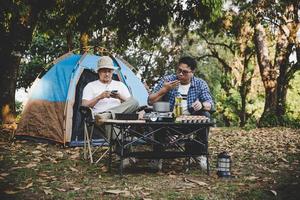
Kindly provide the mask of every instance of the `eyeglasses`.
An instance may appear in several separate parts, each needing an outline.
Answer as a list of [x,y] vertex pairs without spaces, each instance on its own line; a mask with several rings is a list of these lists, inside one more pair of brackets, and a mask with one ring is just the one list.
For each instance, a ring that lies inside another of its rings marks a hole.
[[187,75],[187,74],[192,72],[193,71],[183,70],[179,68],[176,70],[177,74],[183,73],[181,74],[186,75]]

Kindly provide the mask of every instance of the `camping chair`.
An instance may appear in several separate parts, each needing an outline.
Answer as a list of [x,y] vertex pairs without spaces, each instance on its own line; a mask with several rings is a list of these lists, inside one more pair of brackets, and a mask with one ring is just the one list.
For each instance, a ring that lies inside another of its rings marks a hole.
[[[101,137],[103,138],[103,142],[97,145],[93,143],[93,136],[95,128],[99,128],[95,126],[95,120],[91,108],[84,106],[80,106],[80,113],[82,114],[84,122],[84,159],[87,159],[89,156],[90,162],[90,163],[94,163],[94,159],[93,157],[95,153],[102,149],[106,146],[109,146],[109,140],[105,135],[105,130],[101,130],[99,129],[100,134],[101,132]],[[97,163],[109,152],[109,148],[107,148],[101,153],[99,157],[95,162],[96,163]]]
[[[94,117],[92,111],[89,107],[85,107],[81,105],[81,101],[84,87],[90,82],[94,81],[98,79],[98,74],[92,70],[88,69],[84,69],[76,87],[75,98],[75,102],[73,107],[74,111],[73,118],[72,141],[80,141],[73,146],[78,146],[83,145],[84,149],[84,157],[85,159],[89,158],[91,163],[97,163],[107,154],[108,150],[103,148],[109,145],[108,139],[105,136],[105,130],[102,130],[94,126]],[[94,161],[95,157],[95,153],[105,149],[102,153],[99,158]],[[99,131],[99,135],[94,134],[96,128],[98,133]]]
[[[108,153],[109,149],[109,138],[106,137],[106,130],[101,127],[95,125],[95,121],[93,113],[91,108],[83,106],[81,104],[82,95],[84,87],[90,82],[98,79],[98,74],[93,71],[89,69],[84,69],[76,87],[76,93],[74,106],[73,125],[73,132],[72,136],[74,141],[79,140],[83,140],[84,152],[84,157],[85,159],[89,158],[91,163],[97,163]],[[102,155],[94,162],[95,153],[104,149]],[[114,74],[113,79],[115,80],[119,80],[118,76]],[[98,135],[95,134],[95,131],[97,131]],[[140,108],[143,109],[144,107]],[[105,147],[108,149],[103,148]]]

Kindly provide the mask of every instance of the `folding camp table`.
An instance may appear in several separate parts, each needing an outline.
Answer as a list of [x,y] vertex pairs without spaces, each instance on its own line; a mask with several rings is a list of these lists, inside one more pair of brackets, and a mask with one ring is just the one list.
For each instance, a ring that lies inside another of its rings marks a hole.
[[[110,137],[109,166],[111,169],[112,147],[116,147],[114,153],[117,153],[120,157],[120,174],[123,175],[123,159],[129,157],[133,157],[143,159],[156,159],[179,158],[194,158],[202,155],[207,157],[207,174],[209,175],[208,143],[209,127],[215,124],[211,121],[191,123],[163,122],[148,122],[144,120],[118,120],[106,119],[99,122],[105,125],[111,125],[119,130],[113,129],[113,133],[116,137]],[[138,148],[141,147],[152,146],[154,145],[163,147],[164,151],[157,152],[151,148]],[[191,144],[201,147],[202,151],[192,151],[194,150],[187,147]],[[167,140],[162,141],[156,139],[156,135],[163,133]],[[204,133],[204,137],[197,137]]]

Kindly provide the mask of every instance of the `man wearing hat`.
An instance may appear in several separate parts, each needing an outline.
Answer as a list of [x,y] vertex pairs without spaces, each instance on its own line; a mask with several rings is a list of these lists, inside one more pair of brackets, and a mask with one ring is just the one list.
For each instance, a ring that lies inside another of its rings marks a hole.
[[[82,105],[92,108],[94,114],[96,118],[106,119],[115,118],[115,113],[131,113],[136,112],[139,106],[138,101],[133,98],[130,93],[127,87],[123,82],[119,81],[112,80],[114,69],[113,60],[108,56],[102,56],[98,62],[96,71],[98,72],[99,79],[95,81],[88,83],[85,87],[83,91],[82,101]],[[108,139],[115,136],[111,135],[112,131],[112,125],[106,125],[105,127],[99,128],[104,129]],[[127,158],[123,160],[123,167],[126,167],[137,162],[132,158]]]
[[127,87],[123,82],[119,81],[112,80],[114,69],[113,63],[112,59],[108,56],[103,56],[98,62],[97,69],[99,80],[94,81],[87,84],[83,90],[82,103],[83,106],[87,106],[93,109],[93,111],[96,115],[97,112],[97,117],[106,119],[110,118],[114,118],[115,113],[130,113],[135,112],[138,108],[138,103],[131,95]]

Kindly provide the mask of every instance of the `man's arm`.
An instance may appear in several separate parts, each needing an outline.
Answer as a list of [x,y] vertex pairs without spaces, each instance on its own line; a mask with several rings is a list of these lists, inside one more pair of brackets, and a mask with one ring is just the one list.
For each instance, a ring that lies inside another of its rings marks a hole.
[[204,111],[210,111],[212,107],[212,105],[209,101],[201,102],[197,99],[192,105],[192,107],[194,110],[195,111],[203,110]]
[[93,98],[90,100],[82,99],[82,105],[84,106],[91,107],[91,108],[95,106],[99,100],[106,98],[109,98],[111,96],[111,92],[110,91],[106,91],[102,93],[94,98]]
[[172,89],[176,88],[179,85],[180,81],[178,80],[173,80],[175,81],[165,82],[164,81],[162,88],[160,89],[156,92],[149,95],[148,100],[149,105],[151,105],[156,102],[158,101],[166,94]]
[[201,111],[199,110],[207,111],[211,111],[213,108],[213,102],[209,87],[205,81],[202,81],[200,85],[199,86],[199,91],[202,91],[197,95],[197,99],[192,103],[192,109],[195,111]]
[[149,105],[154,105],[152,104],[160,100],[168,91],[168,90],[163,87],[164,88],[161,88],[158,92],[150,94],[148,98],[148,101]]
[[129,97],[122,95],[118,92],[112,92],[110,96],[110,97],[118,99],[122,102],[121,103],[125,101],[129,98],[131,97],[129,95]]

